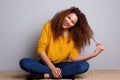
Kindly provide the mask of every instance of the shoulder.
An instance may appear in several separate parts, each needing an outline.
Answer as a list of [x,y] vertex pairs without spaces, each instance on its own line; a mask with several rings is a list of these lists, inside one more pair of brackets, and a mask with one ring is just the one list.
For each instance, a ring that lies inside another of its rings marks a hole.
[[48,21],[44,23],[46,24],[43,25],[43,30],[50,30],[51,24],[51,23],[52,22]]
[[44,25],[44,27],[50,27],[51,26],[51,22],[49,21],[47,21]]
[[42,32],[43,31],[49,33],[51,32],[51,21],[47,21],[43,26]]

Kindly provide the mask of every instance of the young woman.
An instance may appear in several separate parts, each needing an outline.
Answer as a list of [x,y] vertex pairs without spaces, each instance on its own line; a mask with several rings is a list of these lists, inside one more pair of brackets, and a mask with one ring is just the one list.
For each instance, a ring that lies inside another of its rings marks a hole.
[[38,55],[40,56],[40,60],[38,61],[27,58],[22,59],[20,62],[20,67],[24,70],[32,74],[27,76],[27,79],[30,80],[41,78],[65,78],[76,75],[77,74],[81,74],[87,71],[89,67],[88,61],[87,63],[86,60],[88,60],[94,57],[95,57],[104,50],[104,46],[102,44],[98,43],[97,44],[97,48],[92,53],[85,56],[81,56],[79,53],[86,45],[90,45],[90,40],[93,36],[93,32],[90,27],[84,14],[76,7],[71,7],[71,8],[61,11],[54,16],[51,20],[46,22],[42,30],[40,37],[38,41],[37,48]]

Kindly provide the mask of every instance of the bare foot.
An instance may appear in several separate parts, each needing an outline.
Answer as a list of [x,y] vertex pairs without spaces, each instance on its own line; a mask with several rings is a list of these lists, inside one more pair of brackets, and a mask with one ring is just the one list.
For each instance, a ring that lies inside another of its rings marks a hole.
[[49,79],[50,77],[48,73],[45,73],[44,75],[44,79]]

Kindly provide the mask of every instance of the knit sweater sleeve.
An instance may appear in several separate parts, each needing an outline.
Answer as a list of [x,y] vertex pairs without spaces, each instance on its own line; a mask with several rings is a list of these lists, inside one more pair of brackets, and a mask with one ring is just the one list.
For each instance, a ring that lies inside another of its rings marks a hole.
[[37,53],[39,54],[43,52],[45,52],[46,48],[48,44],[49,35],[50,23],[51,22],[46,22],[45,25],[44,25],[42,30],[41,33],[40,37],[37,44]]

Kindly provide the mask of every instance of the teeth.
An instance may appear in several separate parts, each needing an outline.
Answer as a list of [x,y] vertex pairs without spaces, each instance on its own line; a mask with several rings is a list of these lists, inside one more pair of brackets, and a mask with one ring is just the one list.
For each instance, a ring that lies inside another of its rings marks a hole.
[[67,23],[65,23],[65,26],[67,26]]

